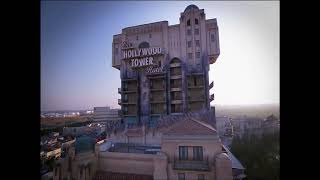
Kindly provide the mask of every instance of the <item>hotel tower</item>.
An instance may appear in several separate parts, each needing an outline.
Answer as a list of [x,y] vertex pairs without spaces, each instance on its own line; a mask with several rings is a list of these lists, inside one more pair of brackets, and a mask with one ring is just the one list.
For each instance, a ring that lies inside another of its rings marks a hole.
[[129,125],[136,125],[140,123],[146,123],[152,126],[157,119],[163,115],[177,115],[189,112],[195,112],[203,110],[210,110],[210,102],[214,100],[214,95],[208,92],[213,86],[213,82],[209,82],[209,76],[210,64],[214,64],[220,53],[218,28],[216,19],[206,19],[204,9],[200,9],[194,5],[189,5],[180,15],[180,24],[169,25],[168,21],[163,21],[123,28],[121,34],[113,35],[112,52],[112,66],[120,71],[121,83],[121,88],[117,89],[121,97],[117,102],[121,107],[120,115],[123,121]]

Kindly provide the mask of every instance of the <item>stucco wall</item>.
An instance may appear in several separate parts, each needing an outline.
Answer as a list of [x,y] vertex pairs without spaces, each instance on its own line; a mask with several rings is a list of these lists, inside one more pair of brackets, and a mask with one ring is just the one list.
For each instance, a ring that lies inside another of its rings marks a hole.
[[[161,167],[161,165],[165,167],[166,161],[165,164],[161,163],[161,159],[165,161],[166,159],[164,155],[139,154],[133,153],[128,153],[106,152],[101,152],[99,156],[100,159],[99,164],[101,168],[100,170],[105,171],[115,172],[122,173],[143,174],[148,175],[153,175],[155,166],[160,165]],[[155,164],[154,162],[159,162]],[[159,169],[160,171],[160,168],[156,168]]]

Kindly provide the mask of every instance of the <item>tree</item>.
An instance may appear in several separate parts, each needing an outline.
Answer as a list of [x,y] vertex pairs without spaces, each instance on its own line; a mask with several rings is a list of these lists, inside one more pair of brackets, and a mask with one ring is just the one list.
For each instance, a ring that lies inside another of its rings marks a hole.
[[279,151],[280,147],[279,140],[279,132],[272,134],[264,134],[260,137],[253,134],[249,135],[247,134],[240,138],[236,137],[234,138],[231,146],[231,150],[234,154],[246,168],[246,174],[248,179],[253,180],[275,180],[280,179],[279,175],[280,171],[280,158]]

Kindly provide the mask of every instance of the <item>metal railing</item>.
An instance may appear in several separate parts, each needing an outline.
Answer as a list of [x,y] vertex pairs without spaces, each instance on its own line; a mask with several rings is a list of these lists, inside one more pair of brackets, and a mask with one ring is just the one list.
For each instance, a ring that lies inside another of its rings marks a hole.
[[209,160],[208,156],[203,158],[201,159],[203,160],[196,160],[190,159],[182,160],[178,158],[180,157],[174,157],[174,162],[173,162],[175,171],[176,170],[182,170],[199,171],[209,171]]

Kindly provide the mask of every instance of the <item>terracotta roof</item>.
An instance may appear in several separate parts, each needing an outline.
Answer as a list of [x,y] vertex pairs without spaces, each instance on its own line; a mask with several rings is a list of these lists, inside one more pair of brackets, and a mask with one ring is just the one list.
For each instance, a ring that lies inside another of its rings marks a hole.
[[193,118],[189,119],[185,119],[184,121],[180,121],[174,124],[164,132],[164,134],[169,135],[217,135],[217,133],[215,129],[210,125],[203,122],[198,121]]

